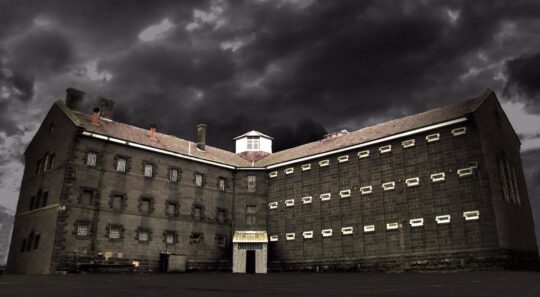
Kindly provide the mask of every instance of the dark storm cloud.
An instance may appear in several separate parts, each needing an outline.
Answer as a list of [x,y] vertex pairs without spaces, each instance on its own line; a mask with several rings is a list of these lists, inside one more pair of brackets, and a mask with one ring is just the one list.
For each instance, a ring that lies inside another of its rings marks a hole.
[[533,112],[540,113],[540,52],[537,52],[531,55],[519,57],[511,60],[506,63],[506,67],[508,76],[508,80],[506,88],[507,92],[515,91],[524,95],[528,108]]

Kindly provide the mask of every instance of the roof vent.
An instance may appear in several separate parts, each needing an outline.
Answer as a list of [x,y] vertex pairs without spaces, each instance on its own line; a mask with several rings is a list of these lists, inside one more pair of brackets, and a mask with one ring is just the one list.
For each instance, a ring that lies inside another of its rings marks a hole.
[[328,140],[338,138],[342,136],[346,135],[350,133],[348,130],[342,129],[344,130],[334,132],[327,134],[323,137],[323,140]]

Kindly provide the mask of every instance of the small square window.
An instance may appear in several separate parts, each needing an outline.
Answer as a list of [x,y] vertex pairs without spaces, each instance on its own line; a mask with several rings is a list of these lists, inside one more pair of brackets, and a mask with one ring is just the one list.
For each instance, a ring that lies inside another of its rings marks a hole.
[[419,178],[417,177],[413,178],[406,179],[405,184],[406,182],[407,187],[411,187],[418,186],[419,184]]
[[127,160],[124,158],[119,158],[117,159],[117,163],[116,170],[119,172],[126,172],[126,168]]
[[169,180],[172,182],[178,182],[178,169],[175,168],[171,168],[169,171]]
[[286,233],[286,240],[289,241],[295,240],[295,233]]
[[248,192],[255,192],[256,190],[256,176],[252,175],[251,175],[247,177],[247,180]]
[[165,235],[166,243],[169,244],[173,244],[174,242],[175,237],[174,233],[170,232],[167,232]]
[[436,134],[431,134],[426,136],[426,140],[428,143],[435,142],[440,140],[440,134],[438,133],[434,133]]
[[177,202],[169,201],[166,204],[166,215],[170,217],[173,217],[178,215],[178,206]]
[[305,164],[301,165],[301,167],[302,171],[306,171],[311,169],[311,164]]
[[120,237],[121,232],[120,228],[115,226],[111,226],[109,229],[109,238],[112,239],[119,239]]
[[364,195],[371,194],[373,190],[372,191],[372,186],[363,186],[365,187],[361,187],[360,190],[361,194]]
[[278,240],[278,235],[271,235],[270,237],[270,241],[273,242],[277,242]]
[[359,159],[368,158],[370,154],[370,151],[369,150],[366,150],[358,152],[358,157]]
[[339,192],[339,194],[341,198],[346,198],[351,196],[351,190],[349,189],[345,190],[343,190]]
[[417,218],[415,219],[411,219],[409,222],[410,226],[413,227],[419,227],[424,225],[424,219],[422,218]]
[[287,199],[289,200],[285,200],[285,203],[286,207],[290,207],[294,206],[294,199]]
[[321,202],[322,201],[329,201],[331,198],[331,193],[324,193],[320,195]]
[[431,177],[432,182],[435,183],[445,181],[445,173],[438,173],[434,174],[431,174],[430,179]]
[[154,177],[153,176],[153,172],[154,168],[153,164],[149,163],[145,163],[144,166],[144,176],[150,178]]
[[111,197],[110,206],[111,208],[115,210],[122,210],[124,205],[124,196],[122,195],[114,195]]
[[353,228],[352,226],[350,227],[345,227],[341,228],[342,235],[349,235],[353,234]]
[[437,224],[447,224],[451,222],[451,216],[449,215],[440,215],[442,216],[438,216],[434,219],[436,219]]
[[375,230],[375,225],[365,225],[363,228],[364,233],[374,232]]
[[277,209],[278,207],[278,202],[272,202],[270,203],[269,204],[269,208],[272,209]]
[[338,163],[348,162],[347,161],[349,160],[349,156],[347,155],[342,155],[344,156],[339,156],[338,159]]
[[466,127],[459,127],[461,128],[456,128],[451,130],[452,135],[454,136],[458,136],[466,134],[467,130]]
[[329,166],[330,161],[327,159],[325,160],[323,160],[319,161],[319,165],[320,167],[324,167]]
[[325,229],[321,231],[322,238],[323,237],[330,237],[334,234],[333,233],[332,229]]
[[402,147],[405,148],[410,148],[415,146],[415,139],[409,139],[411,140],[406,140],[402,142]]
[[277,171],[273,171],[269,173],[269,177],[272,178],[274,178],[278,176],[278,172]]
[[199,173],[196,173],[195,176],[195,183],[196,187],[197,187],[201,188],[203,184],[203,175]]
[[286,175],[293,174],[294,172],[294,167],[289,167],[291,168],[286,168],[284,171]]
[[313,237],[313,231],[304,231],[303,234],[303,238],[306,239],[312,239]]
[[466,221],[477,220],[479,219],[479,211],[477,210],[473,211],[469,211],[463,212],[463,216]]
[[302,200],[303,204],[308,204],[312,203],[312,196],[305,196],[307,197],[303,197]]
[[77,226],[77,236],[88,236],[89,234],[89,225],[85,223],[79,223]]
[[97,162],[97,153],[93,152],[88,152],[86,161],[86,165],[88,166],[95,167]]
[[395,189],[395,182],[393,181],[391,182],[387,182],[382,184],[382,187],[383,191],[390,191]]
[[387,146],[383,146],[379,148],[380,155],[381,154],[383,154],[391,152],[392,148],[392,146],[390,145],[385,145]]
[[145,242],[149,240],[149,235],[148,231],[139,231],[138,234],[138,240],[141,241]]
[[391,223],[387,223],[386,225],[386,229],[389,230],[395,230],[399,228],[399,224],[397,222],[393,222]]

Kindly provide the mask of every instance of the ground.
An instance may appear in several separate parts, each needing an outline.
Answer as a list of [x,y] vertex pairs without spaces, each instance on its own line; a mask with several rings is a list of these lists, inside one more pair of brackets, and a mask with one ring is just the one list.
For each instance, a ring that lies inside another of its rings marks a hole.
[[87,296],[91,297],[106,296],[136,297],[143,296],[265,296],[360,296],[364,297],[375,296],[390,296],[411,297],[434,296],[440,297],[449,296],[504,296],[527,297],[540,296],[540,272],[487,271],[483,272],[414,273],[272,273],[265,275],[254,275],[222,273],[148,274],[82,274],[37,276],[7,275],[0,276],[0,296],[5,297],[15,296],[19,297],[28,296],[52,297],[71,296]]

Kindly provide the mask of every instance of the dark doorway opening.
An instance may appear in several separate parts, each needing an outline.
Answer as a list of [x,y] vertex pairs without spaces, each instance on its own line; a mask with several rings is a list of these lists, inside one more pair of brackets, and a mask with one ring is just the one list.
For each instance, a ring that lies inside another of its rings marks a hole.
[[255,273],[255,266],[256,262],[255,257],[255,250],[247,250],[246,253],[246,273]]

